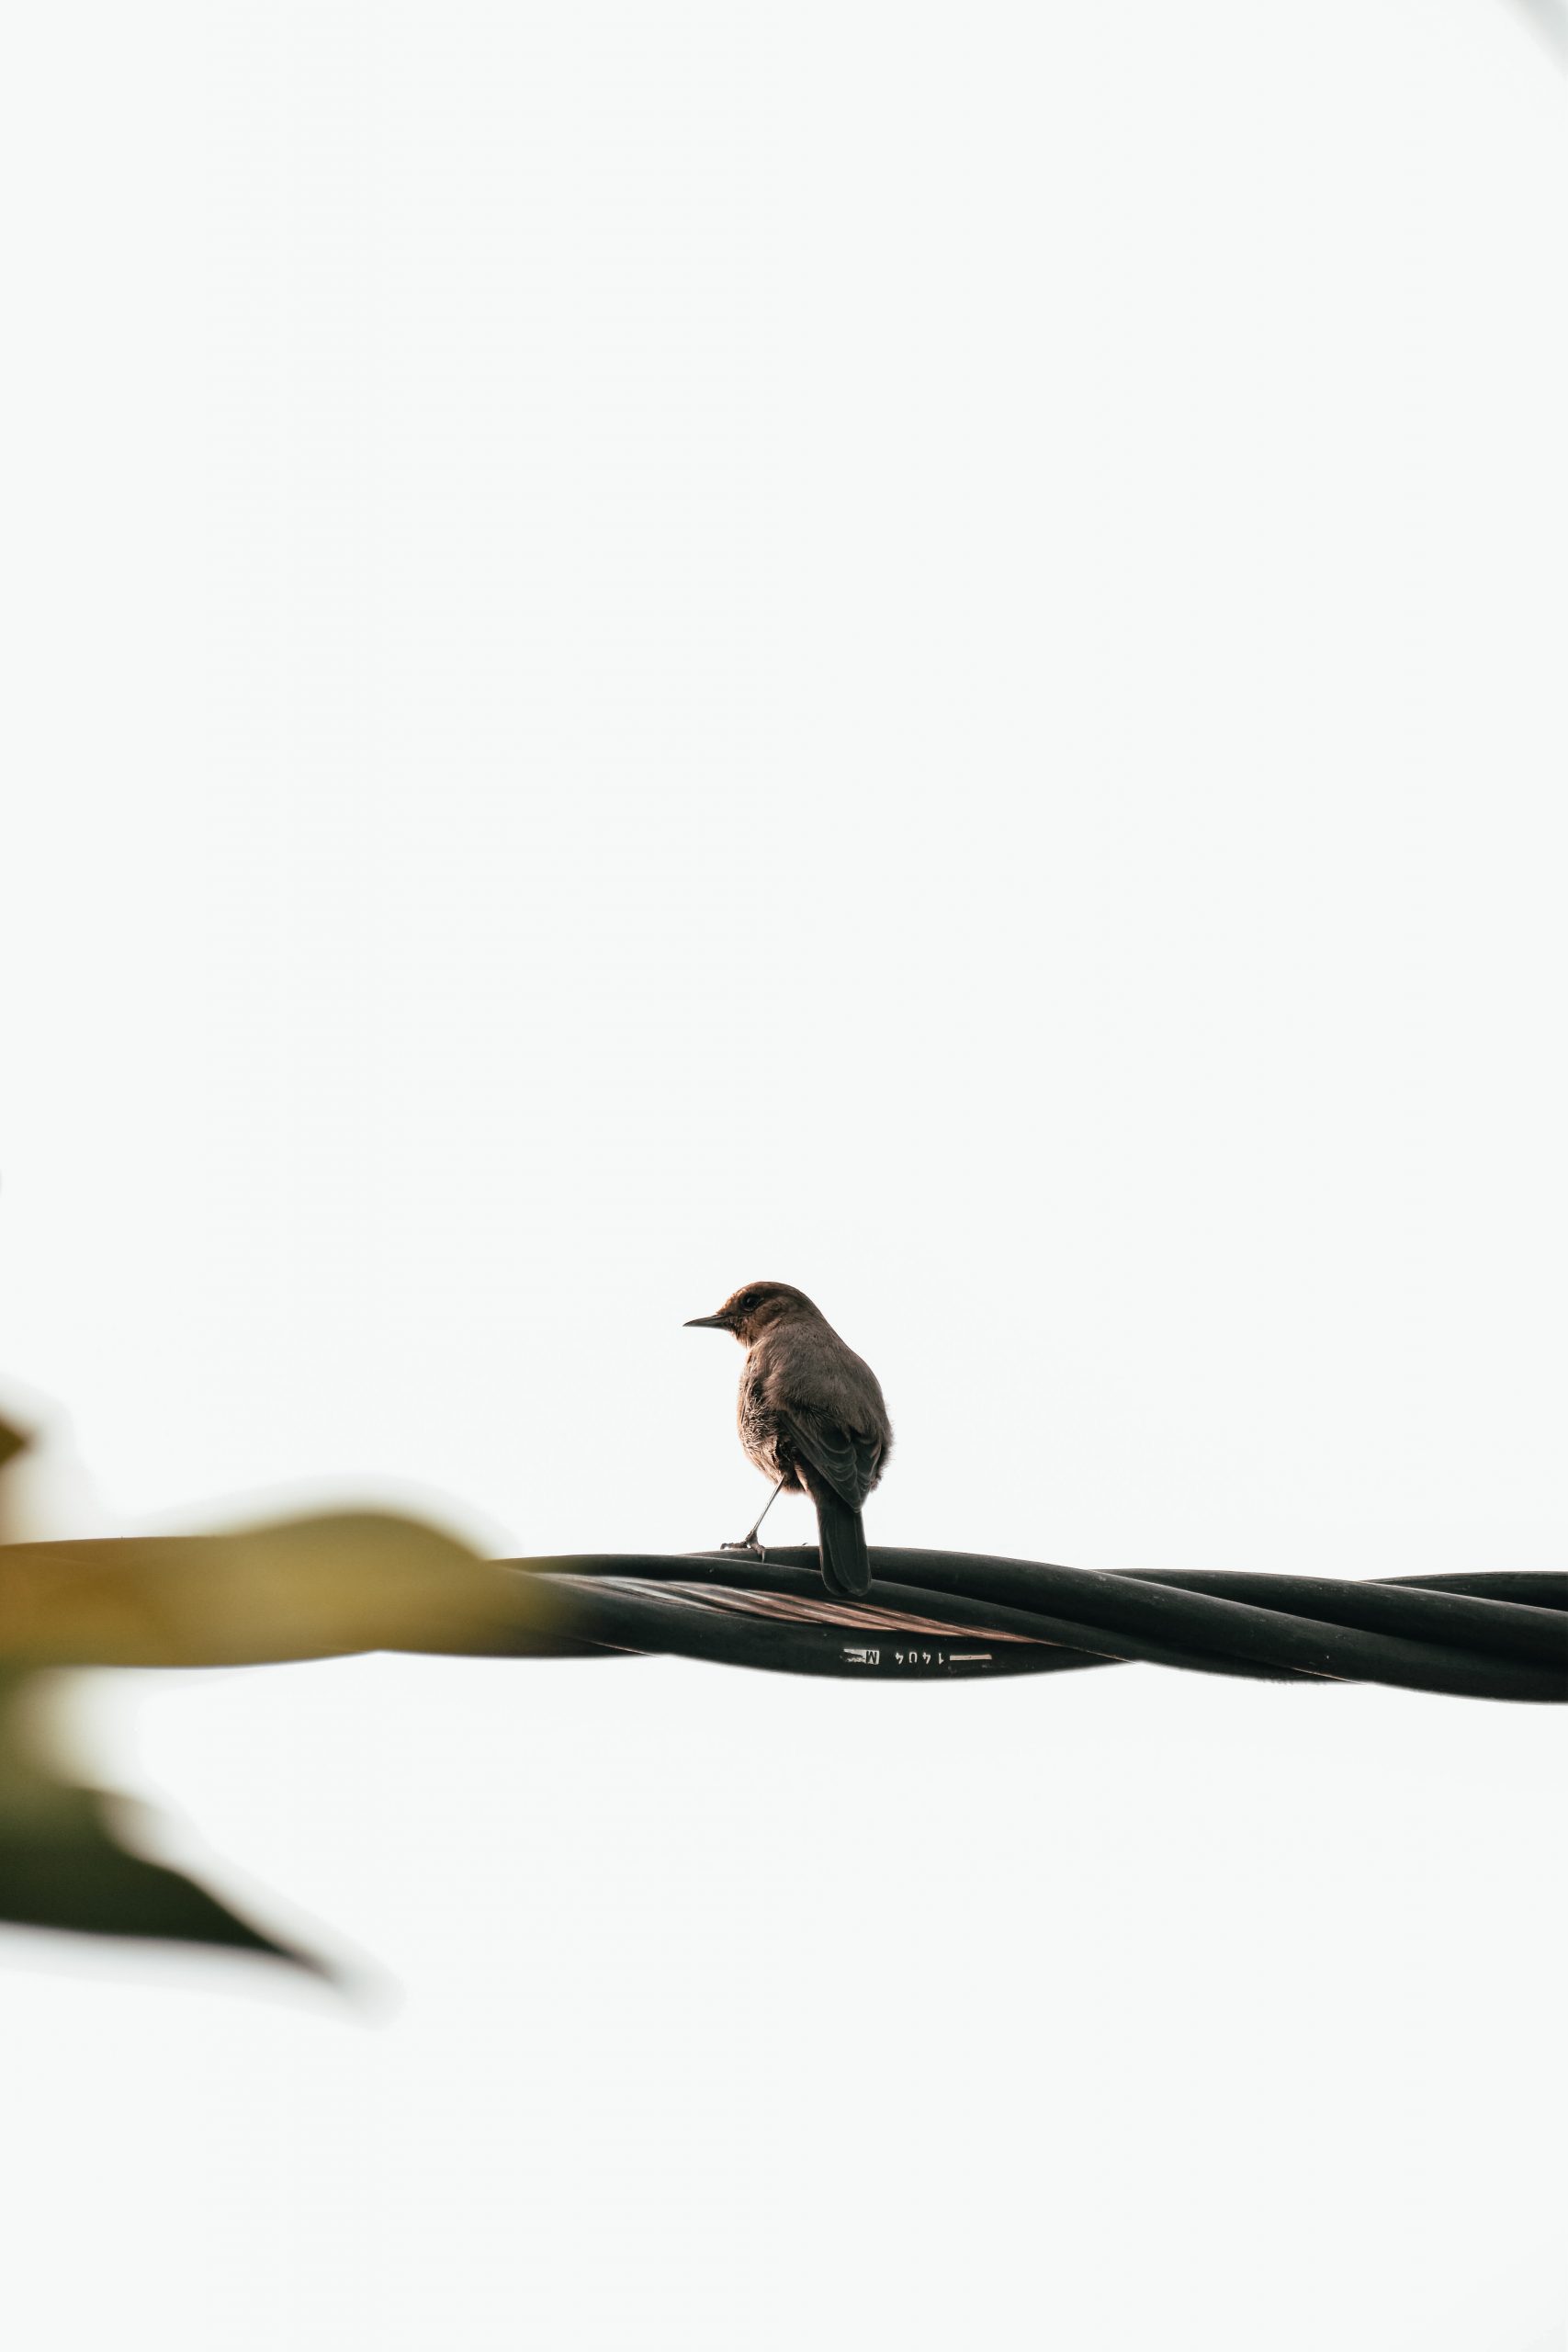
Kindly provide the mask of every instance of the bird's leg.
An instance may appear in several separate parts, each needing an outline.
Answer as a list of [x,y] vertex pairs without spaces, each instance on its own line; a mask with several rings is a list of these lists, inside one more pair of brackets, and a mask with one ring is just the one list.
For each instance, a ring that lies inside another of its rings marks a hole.
[[780,1492],[784,1491],[785,1481],[781,1480],[775,1487],[746,1538],[738,1543],[721,1544],[720,1550],[753,1553],[765,1558],[765,1551],[758,1540],[760,1528]]

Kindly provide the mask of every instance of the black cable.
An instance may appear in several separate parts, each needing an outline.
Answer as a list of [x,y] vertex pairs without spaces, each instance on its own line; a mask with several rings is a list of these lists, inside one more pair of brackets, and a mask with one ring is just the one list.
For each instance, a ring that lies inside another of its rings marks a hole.
[[823,1589],[814,1550],[770,1550],[762,1560],[739,1554],[587,1555],[501,1562],[528,1580],[529,1653],[663,1652],[786,1671],[906,1679],[1046,1671],[1140,1660],[1210,1672],[1283,1679],[1360,1680],[1474,1696],[1551,1703],[1568,1700],[1568,1575],[1516,1571],[1369,1581],[1239,1572],[1107,1572],[940,1551],[888,1547],[872,1551],[874,1586],[863,1600],[842,1600]]

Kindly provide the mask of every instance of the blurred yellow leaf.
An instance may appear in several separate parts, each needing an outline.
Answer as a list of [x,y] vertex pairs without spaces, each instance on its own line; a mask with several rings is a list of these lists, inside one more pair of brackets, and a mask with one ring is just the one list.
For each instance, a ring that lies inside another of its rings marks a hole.
[[277,1662],[379,1649],[517,1654],[548,1644],[551,1607],[548,1588],[480,1558],[456,1539],[426,1524],[388,1513],[330,1514],[229,1533],[10,1544],[0,1549],[0,1658],[30,1665],[206,1666]]
[[[378,1648],[513,1655],[552,1649],[550,1589],[491,1562],[433,1526],[389,1513],[339,1512],[218,1534],[0,1544],[0,1921],[79,1932],[246,1949],[313,1969],[321,1964],[248,1922],[191,1879],[141,1854],[119,1834],[135,1810],[124,1799],[77,1782],[52,1741],[36,1736],[39,1699],[49,1695],[39,1668],[225,1666],[311,1658]],[[27,1441],[0,1421],[0,1475]]]

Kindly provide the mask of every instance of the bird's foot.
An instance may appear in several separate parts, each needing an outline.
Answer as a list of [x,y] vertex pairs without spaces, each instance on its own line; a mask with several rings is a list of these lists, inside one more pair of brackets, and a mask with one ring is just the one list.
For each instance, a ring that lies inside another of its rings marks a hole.
[[765,1548],[754,1537],[739,1541],[723,1543],[718,1548],[722,1552],[743,1554],[758,1559],[765,1559]]

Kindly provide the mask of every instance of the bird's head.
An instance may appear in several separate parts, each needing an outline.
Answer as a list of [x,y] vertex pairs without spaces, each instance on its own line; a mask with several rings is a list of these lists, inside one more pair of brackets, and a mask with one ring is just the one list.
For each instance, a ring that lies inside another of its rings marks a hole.
[[785,1283],[756,1281],[733,1293],[716,1314],[690,1319],[686,1328],[712,1328],[729,1331],[748,1349],[769,1329],[793,1317],[816,1315],[814,1305],[802,1292]]

